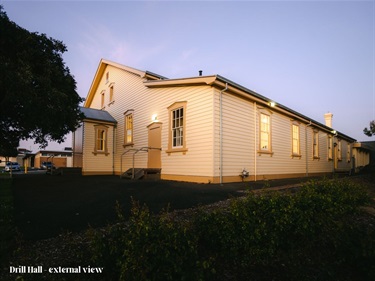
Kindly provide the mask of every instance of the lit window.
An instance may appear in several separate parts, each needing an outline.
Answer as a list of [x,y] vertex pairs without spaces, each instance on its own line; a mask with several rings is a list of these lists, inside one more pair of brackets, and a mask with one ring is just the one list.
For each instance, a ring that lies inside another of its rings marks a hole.
[[126,114],[125,115],[125,132],[124,141],[126,145],[133,144],[133,112],[131,112]]
[[270,151],[270,116],[265,114],[261,114],[260,117],[260,149],[263,151]]
[[299,130],[299,126],[294,124],[292,126],[292,154],[295,155],[300,155],[300,141]]

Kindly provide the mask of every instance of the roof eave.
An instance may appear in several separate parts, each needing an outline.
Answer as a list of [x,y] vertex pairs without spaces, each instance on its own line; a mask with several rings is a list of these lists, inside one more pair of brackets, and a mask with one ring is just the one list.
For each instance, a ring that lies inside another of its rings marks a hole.
[[85,118],[81,121],[85,122],[96,123],[98,123],[112,125],[117,125],[117,121],[111,121],[99,119],[91,118]]
[[195,77],[183,78],[171,79],[159,80],[145,81],[143,82],[145,86],[150,88],[167,87],[176,87],[187,86],[206,85],[210,85],[214,83],[216,79],[215,75],[211,76],[203,76]]
[[233,91],[239,93],[238,91],[242,92],[242,95],[247,97],[265,106],[270,107],[270,109],[282,112],[290,116],[298,119],[303,122],[307,124],[311,124],[316,127],[332,135],[336,135],[341,138],[345,139],[351,142],[355,142],[357,140],[350,137],[340,132],[336,131],[332,128],[327,126],[304,115],[285,106],[281,104],[276,103],[275,107],[271,106],[271,102],[275,102],[274,101],[253,91],[234,82],[224,77],[217,75],[217,79],[213,85],[219,86],[224,88],[227,83],[229,91]]

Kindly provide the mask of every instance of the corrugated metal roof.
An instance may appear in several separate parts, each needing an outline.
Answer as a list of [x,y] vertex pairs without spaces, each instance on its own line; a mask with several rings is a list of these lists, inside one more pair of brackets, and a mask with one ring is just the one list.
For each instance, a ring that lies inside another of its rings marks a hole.
[[116,124],[117,122],[107,111],[95,109],[90,108],[80,107],[81,112],[85,115],[85,119],[95,120],[99,121],[103,121]]

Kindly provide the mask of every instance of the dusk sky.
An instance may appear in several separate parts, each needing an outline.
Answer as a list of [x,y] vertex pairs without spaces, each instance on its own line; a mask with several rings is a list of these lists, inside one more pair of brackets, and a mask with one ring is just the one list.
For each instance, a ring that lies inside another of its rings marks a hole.
[[[77,90],[81,97],[86,97],[101,57],[142,70],[147,70],[171,78],[198,76],[198,71],[203,69],[203,75],[218,74],[324,124],[324,113],[333,112],[333,128],[360,141],[375,140],[364,135],[363,130],[375,116],[375,1],[196,1],[6,1],[0,0],[9,18],[20,26],[30,31],[42,33],[64,42],[68,49],[63,58],[77,82]],[[21,141],[21,146],[37,151],[38,147]],[[60,146],[50,145],[50,149],[72,145],[70,136],[65,144]]]

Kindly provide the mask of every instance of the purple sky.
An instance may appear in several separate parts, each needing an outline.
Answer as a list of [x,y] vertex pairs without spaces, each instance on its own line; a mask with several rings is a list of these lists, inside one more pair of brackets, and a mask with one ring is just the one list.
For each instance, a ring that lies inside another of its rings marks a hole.
[[[229,2],[225,1],[43,1],[0,1],[10,19],[28,30],[46,34],[65,43],[69,51],[64,56],[64,60],[77,81],[77,91],[82,97],[86,97],[100,59],[104,58],[142,70],[148,70],[170,78],[197,76],[200,69],[204,75],[218,74],[322,123],[324,113],[333,112],[333,128],[360,141],[375,140],[364,135],[362,131],[375,116],[375,1],[253,1]],[[65,144],[48,146],[52,149],[71,145],[70,136]],[[21,146],[38,150],[38,146],[22,141]]]

